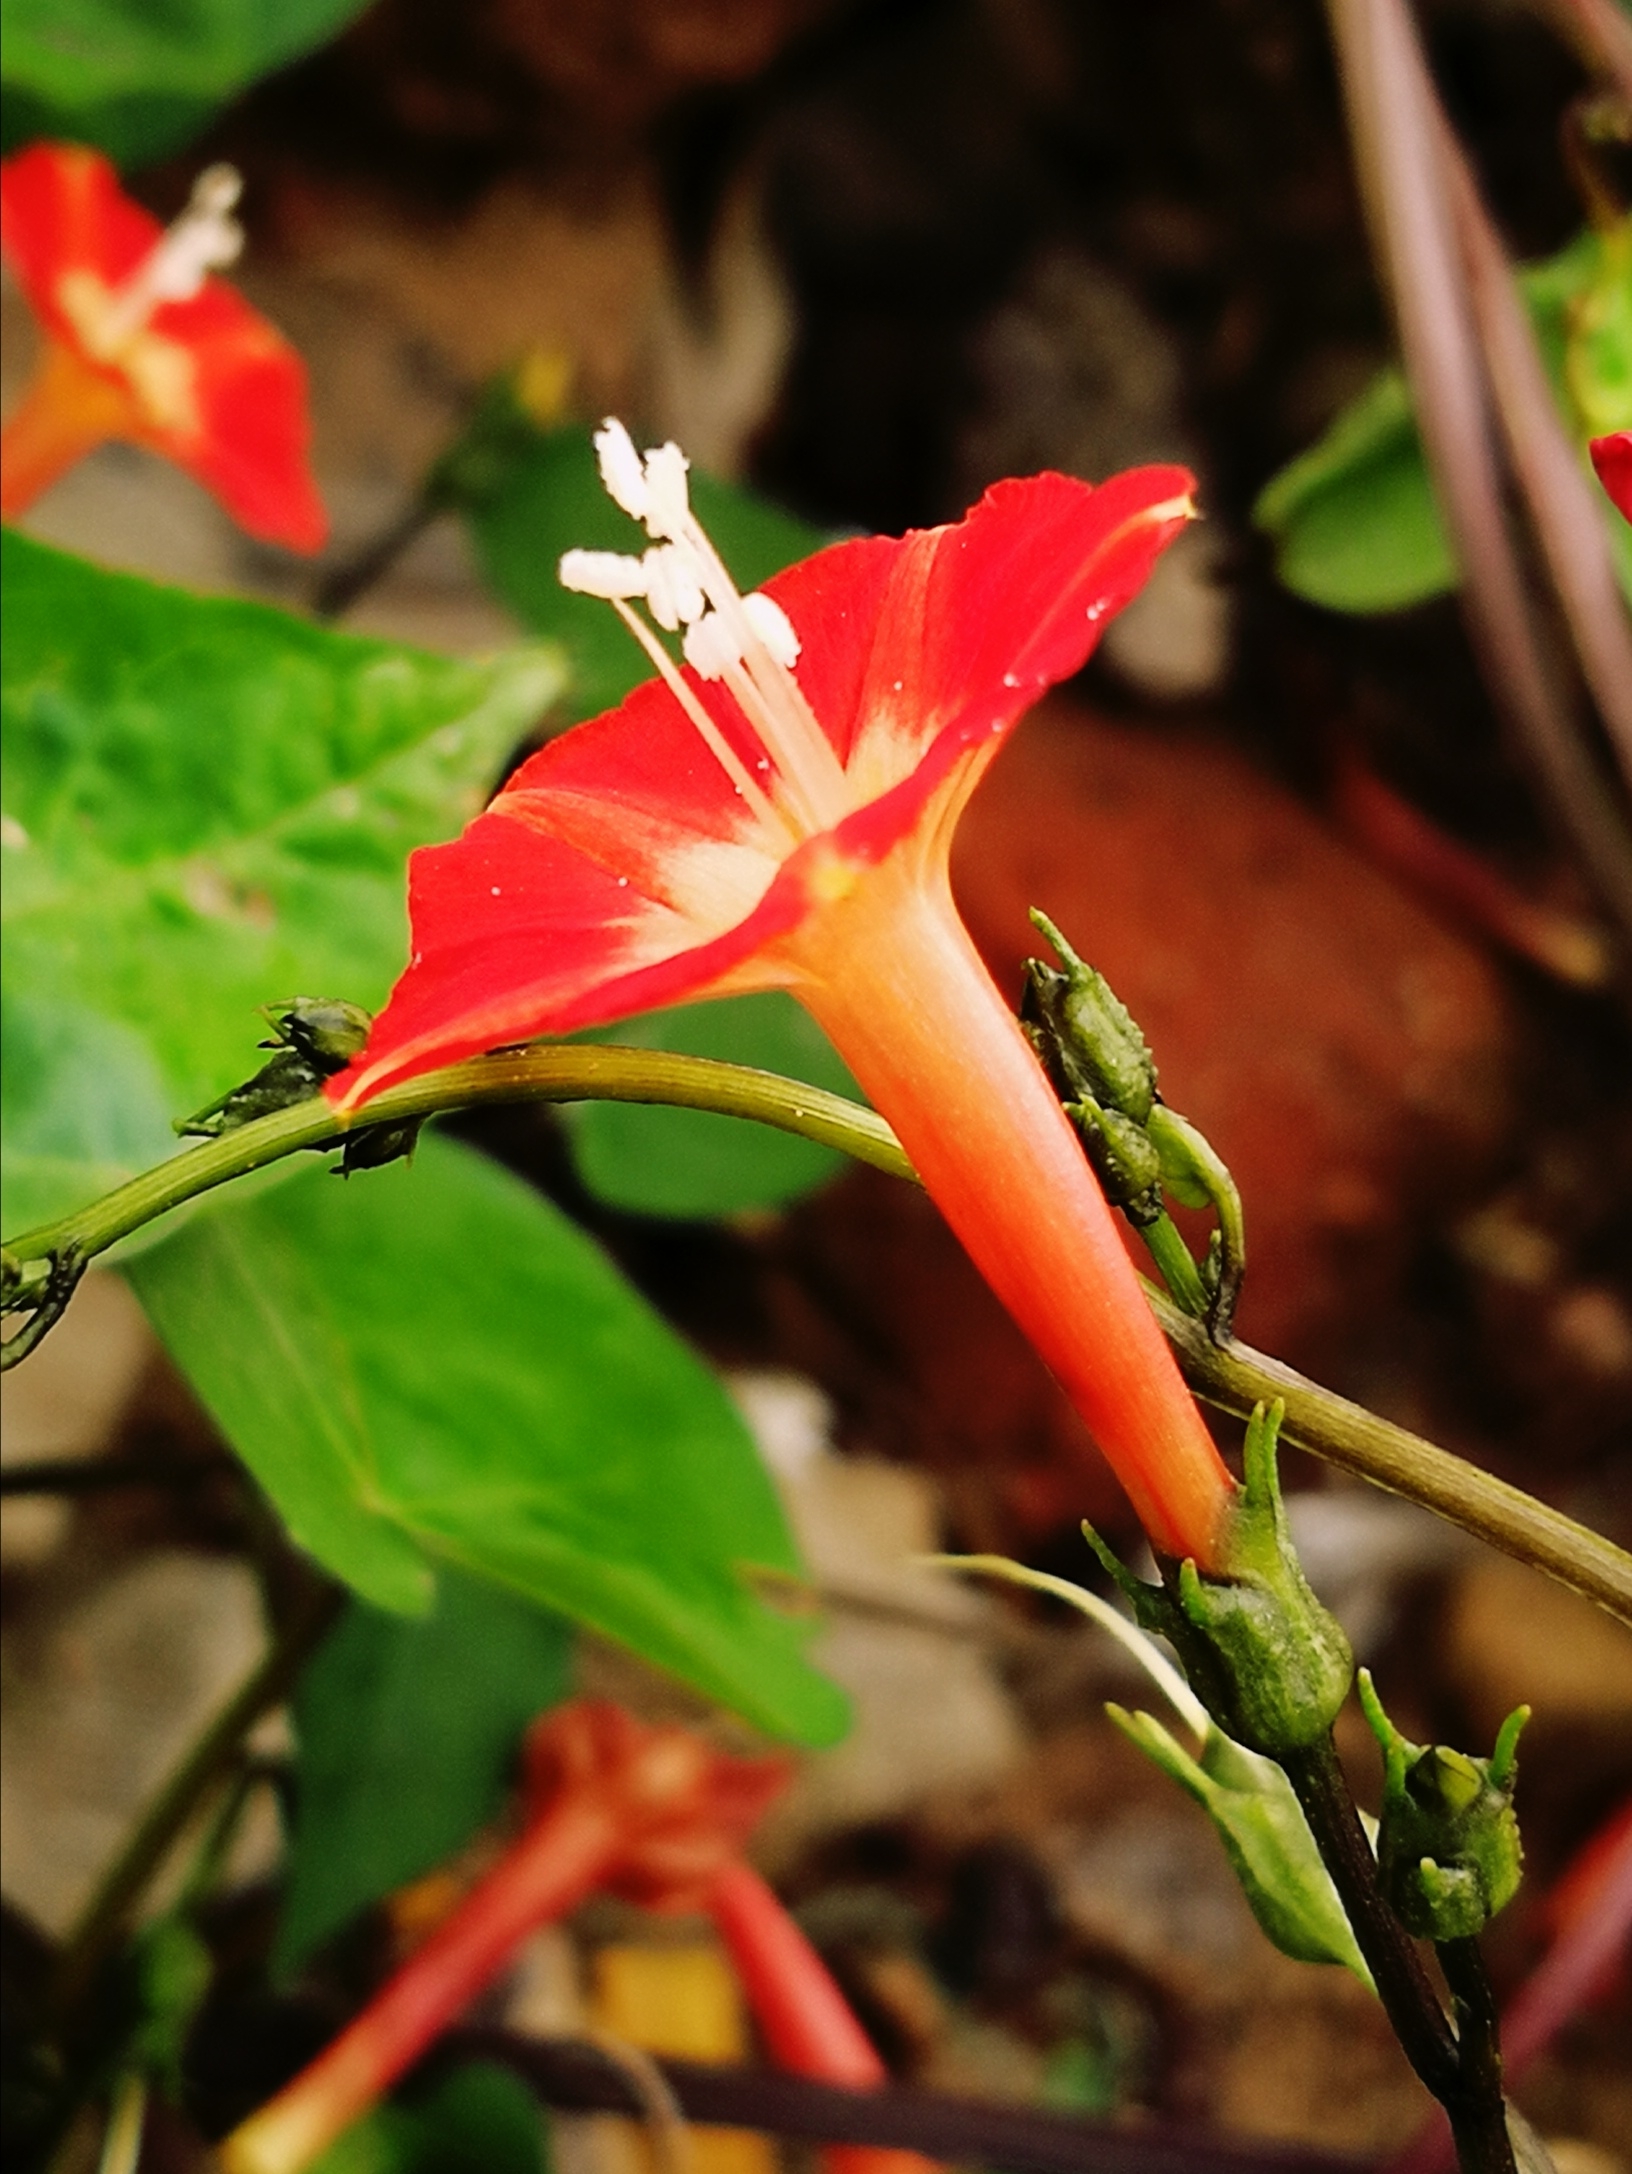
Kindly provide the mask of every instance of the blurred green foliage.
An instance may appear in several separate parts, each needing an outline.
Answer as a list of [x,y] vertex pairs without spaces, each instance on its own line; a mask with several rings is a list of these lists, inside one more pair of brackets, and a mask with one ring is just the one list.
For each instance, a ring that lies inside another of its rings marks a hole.
[[327,42],[368,4],[368,0],[104,0],[0,0],[0,138],[7,153],[35,137],[59,137],[95,145],[121,165],[140,165],[180,150],[206,126],[217,109],[257,80]]
[[300,1544],[377,1607],[416,1615],[432,1607],[438,1565],[451,1565],[617,1639],[778,1736],[830,1741],[845,1726],[844,1700],[802,1657],[814,1622],[774,1611],[752,1589],[754,1570],[797,1581],[800,1565],[752,1438],[718,1381],[628,1285],[592,1240],[536,1192],[473,1151],[431,1135],[413,1160],[342,1183],[315,1167],[270,1193],[233,1197],[130,1262],[128,1274],[161,1336]]
[[518,1742],[528,1723],[567,1693],[571,1634],[564,1621],[479,1579],[443,1568],[432,1614],[419,1620],[388,1613],[355,1599],[304,1672],[293,1703],[295,1749],[288,1868],[273,1969],[285,1976],[359,1911],[452,1856],[501,1810]]
[[[1272,479],[1258,498],[1254,518],[1273,540],[1279,577],[1296,595],[1332,609],[1359,614],[1397,610],[1445,593],[1456,584],[1456,567],[1439,518],[1404,375],[1393,367],[1380,373],[1313,445]],[[1608,232],[1587,231],[1556,257],[1521,271],[1520,285],[1563,412],[1577,440],[1632,425],[1632,222]],[[1604,499],[1603,514],[1623,589],[1632,602],[1632,531]]]
[[7,637],[0,666],[5,964],[3,1063],[4,1225],[9,1232],[70,1210],[177,1150],[171,1120],[212,1100],[249,1070],[259,1004],[300,994],[344,994],[374,1008],[382,1001],[407,952],[404,863],[412,847],[450,836],[479,808],[511,749],[561,688],[560,654],[534,646],[475,663],[334,633],[254,602],[201,597],[93,566],[7,531],[0,546]]

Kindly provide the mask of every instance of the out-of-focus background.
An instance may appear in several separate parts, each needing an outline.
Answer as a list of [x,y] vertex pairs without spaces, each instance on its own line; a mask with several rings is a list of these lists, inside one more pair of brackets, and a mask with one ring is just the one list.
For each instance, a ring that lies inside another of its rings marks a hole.
[[[382,0],[329,47],[250,91],[184,156],[135,176],[142,200],[171,216],[205,158],[231,158],[246,176],[243,287],[305,354],[338,565],[399,516],[491,374],[534,354],[581,420],[613,412],[831,532],[953,518],[994,478],[1053,466],[1090,478],[1148,459],[1190,463],[1206,510],[1084,676],[1029,719],[977,798],[958,842],[957,882],[970,927],[1014,995],[1038,903],[1106,973],[1152,1041],[1167,1098],[1207,1130],[1241,1185],[1252,1249],[1241,1334],[1624,1540],[1632,1535],[1632,1036],[1614,986],[1567,986],[1438,903],[1358,836],[1339,785],[1360,765],[1526,894],[1591,932],[1594,912],[1481,688],[1452,597],[1358,618],[1289,595],[1251,506],[1390,357],[1322,14],[1295,0]],[[818,1657],[856,1696],[856,1734],[813,1760],[765,1848],[898,2075],[956,2090],[1204,2120],[1228,2131],[1383,2152],[1411,2135],[1426,2105],[1360,1988],[1278,1958],[1258,1935],[1205,1822],[1099,1715],[1135,1687],[1092,1634],[1039,1607],[953,1593],[901,1559],[948,1542],[1084,1577],[1081,1517],[1130,1538],[1114,1485],[1085,1495],[1073,1415],[916,1192],[856,1169],[789,1209],[703,1221],[619,1213],[583,1189],[551,1116],[524,1109],[467,1129],[570,1206],[737,1388],[833,1611]],[[181,1484],[6,1500],[4,1883],[29,1918],[60,1932],[134,1811],[259,1647],[245,1503],[205,1419],[115,1276],[92,1274],[58,1334],[5,1387],[6,1460],[125,1455],[206,1472]],[[1632,1784],[1632,1642],[1608,1619],[1416,1510],[1291,1456],[1299,1543],[1408,1731],[1484,1748],[1512,1704],[1534,1702],[1521,1801],[1535,1897]],[[1421,11],[1440,84],[1515,256],[1550,257],[1581,227],[1558,127],[1584,80],[1552,26],[1509,0],[1434,0]],[[138,452],[112,447],[67,477],[24,525],[107,564],[300,605],[312,572],[243,540],[190,481]],[[1568,2174],[1632,2170],[1625,1980],[1569,2030],[1523,2093]],[[436,647],[478,652],[516,633],[452,514],[432,522],[343,622]],[[658,1936],[607,1909],[531,1950],[508,2012],[542,2027],[625,2026],[622,1957]],[[1547,1932],[1538,1899],[1504,1917],[1491,1943],[1499,1983],[1515,1983]],[[677,1696],[613,1653],[587,1650],[580,1677],[663,1711]],[[5,399],[30,368],[33,328],[6,289]],[[244,1847],[246,1913],[277,1859],[270,1815]],[[611,2167],[621,2144],[587,2129],[572,2147]],[[1346,1747],[1375,1796],[1365,1736]]]

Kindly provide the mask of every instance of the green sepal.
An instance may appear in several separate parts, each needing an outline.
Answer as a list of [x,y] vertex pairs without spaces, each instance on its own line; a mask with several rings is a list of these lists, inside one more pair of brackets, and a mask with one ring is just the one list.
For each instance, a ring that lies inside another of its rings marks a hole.
[[1268,1939],[1282,1952],[1300,1961],[1341,1965],[1372,1990],[1372,1980],[1296,1796],[1280,1767],[1211,1726],[1198,1756],[1188,1753],[1155,1716],[1107,1703],[1106,1711],[1122,1732],[1203,1807],[1214,1824],[1252,1912]]
[[1521,1705],[1504,1722],[1488,1760],[1440,1745],[1418,1746],[1406,1738],[1387,1716],[1368,1671],[1361,1669],[1358,1682],[1361,1705],[1385,1755],[1384,1799],[1378,1839],[1379,1865],[1390,1905],[1408,1931],[1439,1942],[1473,1937],[1515,1896],[1522,1876],[1522,1844],[1513,1804],[1517,1742],[1532,1709]]
[[1276,1471],[1276,1444],[1284,1406],[1256,1406],[1245,1442],[1244,1482],[1232,1511],[1227,1574],[1201,1573],[1193,1559],[1162,1563],[1164,1584],[1153,1587],[1132,1575],[1088,1525],[1083,1528],[1090,1546],[1128,1599],[1142,1627],[1166,1637],[1178,1652],[1191,1685],[1219,1727],[1236,1742],[1273,1758],[1305,1748],[1325,1736],[1346,1698],[1353,1674],[1352,1652],[1344,1632],[1308,1586],[1292,1544]]

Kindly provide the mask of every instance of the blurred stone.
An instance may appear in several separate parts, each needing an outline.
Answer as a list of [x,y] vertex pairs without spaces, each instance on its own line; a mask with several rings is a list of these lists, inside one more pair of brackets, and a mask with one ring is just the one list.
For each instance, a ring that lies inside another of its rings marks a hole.
[[1287,1505],[1295,1549],[1315,1592],[1337,1617],[1362,1663],[1372,1661],[1393,1628],[1398,1595],[1403,1586],[1464,1557],[1476,1546],[1465,1534],[1425,1508],[1361,1483],[1339,1484],[1290,1495]]
[[1588,1602],[1519,1564],[1494,1556],[1467,1570],[1457,1582],[1446,1617],[1441,1656],[1445,1674],[1463,1695],[1480,1730],[1490,1736],[1512,1708],[1524,1700],[1534,1705],[1538,1730],[1559,1723],[1594,1723],[1618,1731],[1632,1725],[1632,1633]]
[[[1052,246],[1031,261],[1013,293],[990,317],[974,344],[975,412],[962,433],[957,459],[964,495],[971,500],[998,477],[1056,469],[1091,481],[1152,460],[1195,465],[1196,453],[1181,419],[1182,373],[1177,345],[1122,279],[1073,250]],[[1120,675],[1156,701],[1192,699],[1217,689],[1227,673],[1230,654],[1230,600],[1219,579],[1218,531],[1198,525],[1167,551],[1147,586],[1108,628],[1104,651]]]
[[1176,1795],[1115,1811],[1090,1826],[1058,1830],[1044,1850],[1066,1920],[1079,1936],[1124,1958],[1163,1982],[1213,1986],[1260,1965],[1263,1939],[1205,1815],[1192,1818]]
[[1552,2162],[1553,2174],[1627,2174],[1632,2163],[1625,2155],[1609,2150],[1603,2146],[1572,2137],[1551,2137],[1546,2140],[1546,2148]]
[[959,444],[962,480],[971,497],[997,478],[1055,468],[1094,482],[1117,470],[1150,461],[1187,460],[1192,451],[1180,418],[1182,371],[1177,345],[1122,278],[1070,248],[1050,247],[1029,262],[1011,294],[993,313],[974,344],[975,409]]
[[1197,524],[1185,532],[1165,552],[1144,588],[1108,627],[1103,652],[1118,674],[1145,696],[1156,702],[1193,700],[1219,690],[1228,675],[1231,650],[1231,602],[1221,571],[1222,545],[1217,532]]
[[0,1752],[0,1877],[8,1894],[49,1933],[60,1935],[71,1924],[144,1805],[264,1651],[265,1633],[256,1581],[247,1564],[168,1549],[144,1558],[68,1604],[52,1619],[8,1624],[0,1641]]
[[513,1965],[504,2018],[508,2027],[535,2037],[571,2036],[581,2032],[586,2018],[579,1955],[569,1931],[558,1924],[546,1926],[528,1937]]
[[1632,1315],[1619,1295],[1605,1286],[1580,1284],[1560,1294],[1546,1314],[1547,1332],[1565,1359],[1603,1381],[1614,1381],[1632,1374]]
[[[79,1461],[103,1450],[157,1347],[144,1315],[121,1276],[94,1269],[85,1276],[60,1321],[26,1360],[0,1377],[0,1463],[8,1467],[38,1461]],[[8,1569],[41,1563],[53,1553],[71,1524],[72,1502],[59,1497],[19,1495],[0,1504],[0,1559]]]
[[647,330],[645,410],[654,437],[678,441],[695,466],[734,479],[745,467],[750,440],[773,405],[793,341],[792,305],[779,268],[764,236],[757,190],[738,187],[727,202],[701,282],[691,282],[672,264],[655,292]]
[[829,1446],[830,1409],[818,1390],[796,1376],[738,1375],[731,1384],[775,1477],[802,1554],[827,1603],[828,1619],[811,1658],[851,1694],[855,1723],[846,1741],[808,1761],[761,1831],[760,1846],[773,1857],[789,1853],[808,1836],[895,1815],[937,1793],[971,1791],[990,1783],[1014,1764],[1026,1746],[1021,1720],[988,1657],[979,1630],[988,1605],[978,1593],[911,1560],[941,1546],[941,1511],[934,1484],[925,1474],[864,1457],[837,1457]]

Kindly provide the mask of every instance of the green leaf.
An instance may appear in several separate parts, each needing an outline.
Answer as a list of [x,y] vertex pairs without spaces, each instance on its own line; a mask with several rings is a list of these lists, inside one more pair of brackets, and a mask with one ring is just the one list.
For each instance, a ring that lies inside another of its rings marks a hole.
[[121,164],[144,163],[179,149],[205,126],[216,108],[258,79],[328,41],[369,3],[364,0],[128,0],[3,0],[1,11],[4,145],[8,151],[35,136],[63,136],[98,146]]
[[1278,1949],[1300,1961],[1340,1964],[1371,1988],[1371,1977],[1301,1808],[1285,1774],[1275,1762],[1240,1745],[1215,1725],[1210,1725],[1198,1760],[1182,1747],[1156,1717],[1108,1703],[1106,1711],[1123,1732],[1209,1813],[1259,1926]]
[[439,2080],[430,2090],[381,2105],[347,2131],[313,2164],[312,2174],[545,2174],[550,2159],[541,2109],[524,2084],[509,2071],[490,2062],[469,2063]]
[[1321,440],[1270,482],[1254,507],[1254,518],[1276,541],[1279,579],[1296,594],[1333,609],[1359,613],[1393,610],[1448,591],[1455,581],[1455,567],[1435,505],[1404,377],[1389,369],[1339,416]]
[[[821,1184],[845,1160],[837,1152],[762,1125],[703,1112],[607,1102],[569,1104],[564,1111],[576,1167],[589,1188],[614,1207],[656,1216],[703,1217],[780,1206]],[[594,1033],[594,1039],[722,1059],[778,1073],[840,1094],[857,1095],[856,1084],[824,1033],[792,999],[779,991],[674,1008]]]
[[[1320,439],[1266,484],[1254,509],[1254,520],[1274,540],[1278,576],[1295,594],[1331,609],[1363,614],[1400,609],[1448,592],[1457,580],[1455,561],[1438,514],[1404,376],[1392,367],[1384,371],[1336,418]],[[1519,279],[1547,368],[1573,433],[1584,443],[1589,424],[1571,390],[1588,374],[1583,313],[1605,289],[1616,290],[1604,239],[1589,231],[1554,258],[1522,270]],[[1623,589],[1632,601],[1632,533],[1605,499],[1603,512]],[[1600,389],[1613,369],[1605,347],[1613,312],[1594,311],[1590,379]],[[1620,356],[1621,370],[1632,381],[1632,359]]]
[[800,1565],[750,1435],[714,1377],[632,1291],[591,1240],[522,1182],[447,1139],[428,1138],[415,1159],[344,1183],[315,1168],[272,1193],[231,1202],[131,1262],[128,1273],[159,1332],[302,1546],[378,1606],[410,1613],[430,1606],[435,1564],[452,1564],[619,1640],[779,1735],[830,1741],[845,1725],[841,1695],[801,1658],[811,1625],[771,1611],[751,1588],[754,1569],[797,1578]]
[[[580,717],[611,706],[652,673],[644,655],[607,603],[563,589],[556,575],[560,556],[573,547],[636,552],[645,541],[638,526],[611,501],[600,481],[589,432],[573,427],[534,435],[467,500],[464,508],[480,561],[495,592],[526,627],[561,642],[571,662],[571,700]],[[695,471],[691,478],[692,504],[740,588],[750,590],[830,539],[742,490]]]
[[484,661],[454,660],[334,633],[260,604],[191,595],[87,564],[7,532],[0,561],[7,624],[0,692],[3,744],[5,1229],[46,1221],[178,1150],[170,1120],[199,1108],[256,1067],[257,1004],[297,994],[341,995],[375,1008],[407,954],[403,864],[412,847],[452,835],[479,807],[509,751],[561,686],[556,655],[533,647]]
[[435,1612],[418,1621],[383,1612],[356,1599],[305,1670],[294,1698],[295,1796],[288,1869],[274,1968],[284,1976],[364,1907],[449,1858],[500,1811],[517,1743],[531,1719],[566,1696],[571,1634],[559,1618],[495,1586],[447,1570],[439,1577]]

